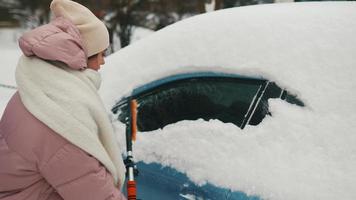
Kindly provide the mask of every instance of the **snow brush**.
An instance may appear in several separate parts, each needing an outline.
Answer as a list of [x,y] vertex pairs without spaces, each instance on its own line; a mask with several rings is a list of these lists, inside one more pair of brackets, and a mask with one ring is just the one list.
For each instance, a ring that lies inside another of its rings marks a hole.
[[129,101],[129,118],[126,125],[126,142],[127,156],[124,162],[127,170],[128,181],[127,182],[127,196],[128,200],[137,200],[137,194],[135,177],[138,173],[138,169],[137,171],[136,165],[133,159],[132,147],[132,143],[136,140],[137,124],[137,100],[133,99]]

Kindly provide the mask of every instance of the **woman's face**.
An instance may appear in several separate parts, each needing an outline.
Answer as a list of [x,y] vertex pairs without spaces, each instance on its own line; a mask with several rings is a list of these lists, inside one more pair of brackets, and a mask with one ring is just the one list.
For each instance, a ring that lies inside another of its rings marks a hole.
[[88,64],[87,62],[88,68],[98,71],[99,70],[101,65],[105,64],[104,56],[104,52],[105,51],[101,52],[88,58]]

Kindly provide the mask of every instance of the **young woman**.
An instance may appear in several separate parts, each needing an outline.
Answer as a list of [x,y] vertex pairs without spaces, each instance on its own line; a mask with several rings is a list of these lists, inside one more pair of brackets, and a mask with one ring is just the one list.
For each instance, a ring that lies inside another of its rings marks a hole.
[[109,45],[108,31],[103,23],[91,12],[85,7],[75,2],[68,0],[53,0],[50,7],[55,17],[49,24],[37,28],[23,35],[19,41],[20,47],[24,54],[19,60],[15,75],[18,89],[7,105],[0,122],[0,200],[121,200],[125,199],[120,190],[124,181],[125,169],[117,142],[114,135],[113,128],[97,91],[100,86],[100,65],[104,64],[103,52]]

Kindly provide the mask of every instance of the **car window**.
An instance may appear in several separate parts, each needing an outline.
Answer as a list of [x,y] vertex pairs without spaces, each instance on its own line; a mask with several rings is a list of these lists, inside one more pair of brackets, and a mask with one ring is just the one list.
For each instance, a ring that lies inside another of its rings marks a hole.
[[[131,96],[136,99],[138,103],[137,124],[138,130],[142,132],[155,130],[176,122],[183,120],[195,120],[200,118],[205,120],[216,119],[226,123],[232,123],[243,129],[247,124],[256,125],[260,123],[266,115],[270,115],[268,108],[268,99],[273,98],[279,98],[284,99],[288,102],[303,106],[305,105],[295,96],[291,95],[286,91],[282,89],[274,83],[264,79],[246,77],[222,76],[214,74],[207,74],[209,75],[197,77],[193,75],[187,76],[183,78],[165,82],[159,79],[159,83],[153,87],[147,87]],[[125,122],[128,116],[126,99],[120,100],[115,109],[120,111],[119,120]]]
[[176,83],[170,87],[162,88],[138,100],[139,105],[138,114],[138,129],[142,131],[149,131],[164,127],[166,125],[183,120],[195,120],[201,118],[205,120],[214,119],[218,119],[224,122],[231,122],[240,126],[249,107],[252,100],[261,86],[262,82],[240,81],[225,80],[215,79],[193,79]]

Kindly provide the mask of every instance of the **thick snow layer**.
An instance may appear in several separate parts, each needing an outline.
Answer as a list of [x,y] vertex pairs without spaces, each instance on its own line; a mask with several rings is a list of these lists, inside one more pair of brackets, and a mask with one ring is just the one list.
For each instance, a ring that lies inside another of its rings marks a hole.
[[[272,117],[268,117],[258,126],[251,126],[242,131],[232,124],[225,124],[217,120],[207,122],[200,120],[192,122],[185,121],[148,134],[140,134],[134,147],[136,159],[148,162],[156,162],[171,166],[187,174],[193,181],[202,184],[207,181],[213,184],[246,192],[248,194],[255,194],[267,199],[355,199],[354,187],[356,175],[355,170],[355,136],[351,135],[346,128],[340,129],[333,125],[334,121],[327,116],[319,116],[310,111],[306,111],[298,107],[287,104],[282,101],[275,100],[271,102]],[[347,127],[351,120],[346,120],[341,125]],[[302,121],[296,125],[295,121]],[[313,127],[313,133],[309,127]],[[333,136],[337,132],[337,137]]]
[[[298,96],[307,106],[302,108],[277,100],[270,101],[270,108],[273,117],[267,117],[257,126],[248,126],[242,131],[235,126],[217,121],[183,121],[150,133],[140,133],[134,148],[135,155],[138,160],[163,163],[186,173],[190,178],[198,183],[206,182],[274,200],[321,199],[356,199],[356,94],[356,56],[356,2],[315,2],[311,3],[292,3],[243,7],[220,11],[193,17],[165,28],[110,56],[102,70],[103,83],[100,91],[109,109],[115,102],[138,86],[165,76],[177,73],[190,71],[220,71],[254,76],[261,76],[275,82]],[[125,129],[121,123],[116,122],[117,133],[122,137]]]

